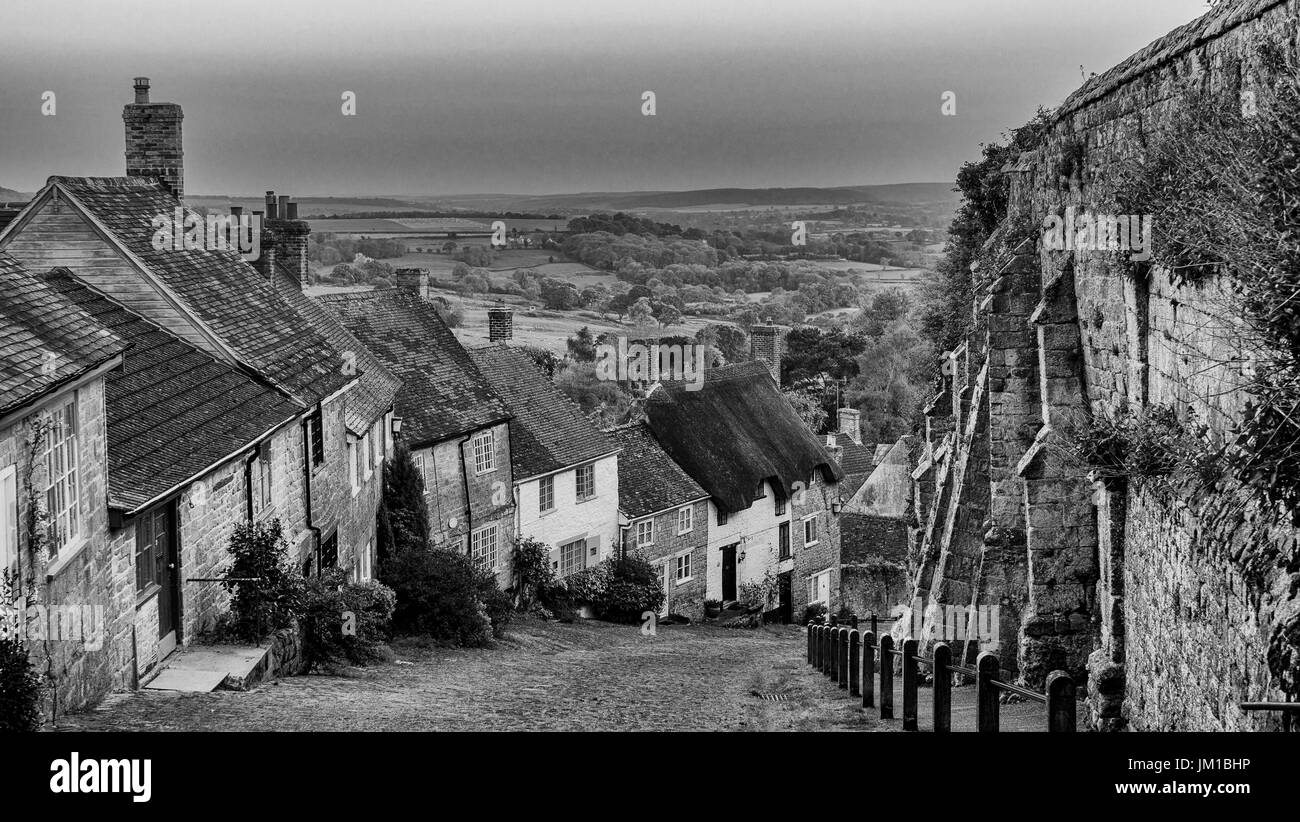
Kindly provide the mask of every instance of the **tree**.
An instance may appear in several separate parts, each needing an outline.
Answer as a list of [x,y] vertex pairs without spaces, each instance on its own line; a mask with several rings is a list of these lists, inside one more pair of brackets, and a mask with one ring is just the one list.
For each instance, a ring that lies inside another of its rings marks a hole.
[[566,344],[570,356],[577,362],[594,362],[596,358],[596,344],[594,336],[587,326],[583,326],[574,336],[567,339]]
[[653,317],[653,312],[649,298],[645,297],[641,297],[630,306],[627,313],[629,318],[637,325],[645,325],[652,321]]
[[572,310],[580,307],[581,301],[577,288],[571,283],[553,278],[544,278],[540,285],[540,296],[546,308],[556,310]]
[[670,303],[662,302],[657,302],[652,305],[652,314],[659,323],[661,327],[665,327],[679,323],[682,319],[682,312],[675,306]]
[[828,417],[827,411],[823,408],[821,398],[817,392],[806,389],[790,389],[782,392],[785,397],[800,418],[813,434],[820,434]]

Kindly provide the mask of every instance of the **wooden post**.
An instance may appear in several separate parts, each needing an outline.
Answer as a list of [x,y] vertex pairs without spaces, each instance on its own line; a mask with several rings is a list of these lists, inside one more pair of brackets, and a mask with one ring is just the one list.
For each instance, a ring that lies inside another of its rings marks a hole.
[[998,733],[999,727],[999,696],[997,687],[992,684],[992,680],[996,679],[1000,671],[999,659],[995,654],[986,651],[979,654],[976,665],[977,671],[977,731]]
[[1070,676],[1063,671],[1057,670],[1049,674],[1046,683],[1046,691],[1048,702],[1049,732],[1076,732],[1076,711],[1075,686]]
[[820,670],[824,674],[829,675],[829,648],[830,638],[833,627],[828,624],[824,629],[821,638],[821,656],[822,662]]
[[871,631],[874,636],[879,636],[879,633],[877,625],[877,617],[874,612],[871,617]]
[[941,733],[951,731],[951,691],[952,677],[948,667],[951,662],[951,650],[947,644],[941,642],[935,646],[933,657],[933,731]]
[[919,676],[917,655],[919,648],[917,640],[910,638],[903,641],[902,649],[903,727],[904,731],[918,731],[918,682]]
[[887,634],[881,637],[879,641],[880,703],[880,718],[885,719],[893,719],[893,656],[891,652],[893,648],[893,637]]
[[850,697],[860,697],[860,647],[861,635],[855,627],[848,634],[848,686]]
[[875,635],[869,631],[862,636],[862,708],[869,708],[874,707],[875,674]]
[[822,636],[825,629],[824,625],[820,624],[816,626],[816,634],[814,638],[814,668],[820,672],[823,660],[822,651]]
[[807,624],[807,637],[806,660],[809,665],[812,665],[814,661],[813,644],[813,639],[815,635],[815,626],[813,621],[809,620]]
[[855,633],[850,627],[841,628],[837,662],[838,682],[841,689],[847,690],[849,686],[850,674],[850,634]]

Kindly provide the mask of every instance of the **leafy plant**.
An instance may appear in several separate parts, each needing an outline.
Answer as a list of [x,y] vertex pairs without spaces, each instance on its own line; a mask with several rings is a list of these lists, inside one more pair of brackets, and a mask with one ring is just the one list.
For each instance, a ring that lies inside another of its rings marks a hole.
[[566,577],[565,582],[573,602],[591,606],[597,617],[615,622],[638,622],[642,613],[648,610],[659,611],[665,599],[660,572],[640,553],[631,553],[624,557],[611,557],[597,565]]
[[268,522],[239,523],[232,535],[228,547],[233,560],[223,574],[222,586],[231,594],[228,628],[237,639],[258,643],[268,634],[292,624],[301,606],[305,580],[289,565],[288,547],[283,535],[280,521],[275,519]]
[[515,607],[520,610],[527,611],[542,598],[542,592],[552,584],[555,578],[551,560],[551,548],[545,544],[532,538],[524,538],[517,541],[511,553],[510,558],[513,580],[512,589],[515,599]]
[[350,583],[341,569],[331,568],[306,584],[301,622],[305,654],[310,668],[332,665],[344,661],[362,666],[383,657],[383,643],[389,638],[396,597],[391,589],[376,581]]
[[413,549],[400,552],[380,562],[379,579],[392,588],[397,598],[393,619],[394,630],[400,633],[428,636],[436,641],[464,647],[478,647],[488,644],[494,632],[492,618],[482,597],[486,584],[482,574],[469,558],[463,554],[441,549]]
[[42,723],[41,703],[43,690],[41,678],[30,658],[22,629],[22,616],[15,607],[9,614],[4,611],[14,601],[12,580],[7,570],[0,573],[0,731],[37,731]]

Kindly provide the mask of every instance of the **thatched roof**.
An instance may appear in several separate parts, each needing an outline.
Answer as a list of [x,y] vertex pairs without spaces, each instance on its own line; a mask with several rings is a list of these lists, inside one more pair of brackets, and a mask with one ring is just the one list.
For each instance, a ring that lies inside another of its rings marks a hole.
[[779,390],[763,362],[748,362],[708,370],[704,384],[694,391],[690,383],[662,383],[651,392],[646,404],[647,421],[661,446],[727,512],[748,509],[761,482],[769,481],[788,496],[797,481],[806,486],[816,470],[820,480],[838,482],[845,476],[816,435],[809,430]]

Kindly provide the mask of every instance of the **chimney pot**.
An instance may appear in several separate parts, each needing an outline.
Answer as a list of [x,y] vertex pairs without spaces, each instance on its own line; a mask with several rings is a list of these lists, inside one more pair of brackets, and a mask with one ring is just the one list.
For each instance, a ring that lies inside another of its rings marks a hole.
[[229,211],[231,217],[238,218],[242,216],[243,210],[243,206],[237,205],[231,205]]
[[182,130],[183,112],[180,105],[168,103],[149,103],[149,78],[136,77],[134,87],[135,91],[134,102],[125,106],[123,112],[125,131],[125,170],[127,176],[157,179],[178,200],[184,199],[184,179]]
[[264,204],[266,219],[273,220],[277,218],[277,204],[275,192],[269,189],[265,194]]
[[286,219],[291,220],[298,220],[298,202],[288,202],[287,209]]
[[149,104],[149,91],[150,83],[149,78],[145,77],[134,77],[135,104]]
[[289,195],[280,195],[278,198],[278,203],[276,213],[282,219],[288,219],[288,208],[290,199],[291,199]]

